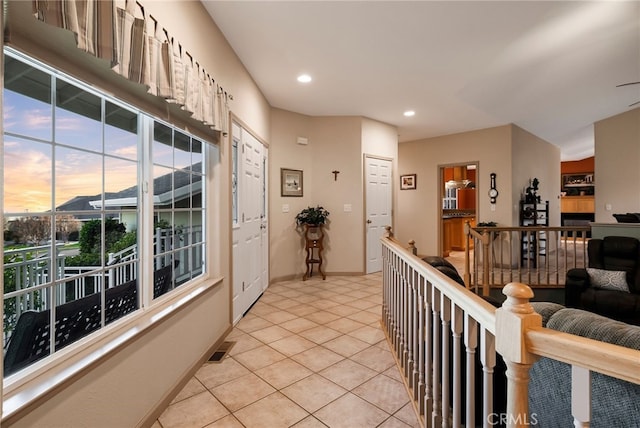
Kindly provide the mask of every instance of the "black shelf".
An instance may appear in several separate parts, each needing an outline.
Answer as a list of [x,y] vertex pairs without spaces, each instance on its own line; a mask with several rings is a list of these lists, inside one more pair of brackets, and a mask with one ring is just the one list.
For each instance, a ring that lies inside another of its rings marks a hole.
[[[547,237],[545,231],[525,231],[521,232],[521,266],[536,268],[539,258],[547,256]],[[532,202],[520,201],[519,221],[521,227],[532,227],[549,226],[549,205],[548,201],[531,203]]]

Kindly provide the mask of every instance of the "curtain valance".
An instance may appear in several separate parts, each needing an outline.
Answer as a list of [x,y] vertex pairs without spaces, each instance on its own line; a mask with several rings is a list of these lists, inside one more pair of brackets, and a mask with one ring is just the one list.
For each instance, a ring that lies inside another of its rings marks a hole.
[[78,48],[94,56],[109,61],[113,71],[133,82],[145,85],[149,93],[163,98],[169,103],[177,104],[195,119],[216,130],[226,134],[228,130],[229,101],[233,99],[207,72],[178,41],[173,38],[152,16],[145,14],[144,7],[135,0],[126,0],[123,8],[117,6],[114,0],[32,0],[35,18],[50,25],[65,29],[74,33]]

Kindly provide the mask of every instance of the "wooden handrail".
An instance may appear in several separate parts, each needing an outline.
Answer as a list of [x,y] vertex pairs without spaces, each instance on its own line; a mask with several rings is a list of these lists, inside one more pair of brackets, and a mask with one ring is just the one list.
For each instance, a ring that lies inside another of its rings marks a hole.
[[534,354],[581,367],[610,376],[628,381],[640,385],[640,351],[616,345],[545,328],[527,330],[525,334],[527,349]]

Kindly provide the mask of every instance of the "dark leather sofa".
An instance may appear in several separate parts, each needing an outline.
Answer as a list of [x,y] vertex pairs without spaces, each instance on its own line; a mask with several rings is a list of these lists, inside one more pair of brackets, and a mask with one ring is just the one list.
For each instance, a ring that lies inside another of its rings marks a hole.
[[575,308],[582,309],[630,324],[640,325],[640,242],[637,238],[616,236],[608,236],[601,239],[591,239],[588,243],[588,267],[612,271],[625,271],[629,292],[594,287],[586,269],[579,268],[569,270],[566,277],[565,288],[565,306]]

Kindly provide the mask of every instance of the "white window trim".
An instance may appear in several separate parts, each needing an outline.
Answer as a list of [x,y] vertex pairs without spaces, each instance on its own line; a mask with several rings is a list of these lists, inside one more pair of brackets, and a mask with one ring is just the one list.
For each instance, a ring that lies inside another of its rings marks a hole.
[[[139,284],[140,308],[39,361],[3,379],[0,390],[2,394],[2,421],[24,409],[34,401],[52,392],[117,351],[124,348],[132,340],[139,337],[183,307],[188,305],[208,291],[222,284],[224,276],[212,276],[212,271],[220,262],[212,258],[220,249],[216,241],[214,226],[219,223],[211,218],[220,214],[214,205],[214,198],[203,198],[207,221],[203,226],[205,233],[204,255],[206,268],[201,276],[174,289],[154,300],[152,296],[153,284],[148,284],[148,290],[143,291]],[[48,73],[60,76],[109,101],[129,108],[150,119],[151,126],[156,121],[178,128],[167,122],[98,90],[54,68],[42,64],[28,56],[5,46],[14,56]],[[153,191],[142,195],[142,208],[146,218],[139,218],[145,233],[153,233]],[[149,151],[150,143],[141,154],[137,167],[142,170],[144,161],[148,167],[144,173],[139,173],[140,181],[138,185],[149,191],[149,179],[153,180],[151,157]],[[214,151],[218,150],[215,145],[198,136],[193,136],[204,143],[203,166],[212,172],[219,160]],[[153,260],[153,246],[141,241],[140,260]],[[220,192],[213,179],[213,173],[205,175],[207,193]],[[152,277],[153,263],[140,263],[141,272],[147,270],[145,277]],[[149,131],[143,125],[138,133],[143,135]]]

